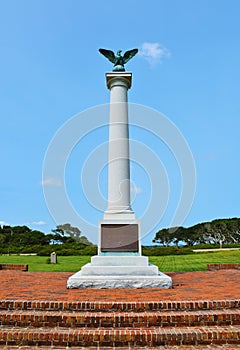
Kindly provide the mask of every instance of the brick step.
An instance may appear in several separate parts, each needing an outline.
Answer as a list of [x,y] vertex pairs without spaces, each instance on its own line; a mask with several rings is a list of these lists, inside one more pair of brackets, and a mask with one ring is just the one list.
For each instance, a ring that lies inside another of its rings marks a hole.
[[11,300],[0,300],[0,309],[12,310],[16,309],[27,310],[58,310],[81,311],[134,311],[138,312],[142,311],[167,310],[207,310],[230,309],[236,309],[240,308],[240,299],[235,299],[233,300],[218,300],[210,301],[212,300],[188,301],[164,301],[156,302],[152,301],[144,302],[93,302],[85,301],[81,302],[61,301],[57,301],[41,300],[37,301]]
[[51,346],[69,346],[88,347],[92,346],[99,347],[99,346],[106,347],[144,347],[148,346],[153,347],[159,346],[188,345],[211,345],[213,344],[222,345],[226,344],[239,345],[240,331],[240,326],[230,326],[222,327],[217,326],[213,327],[198,327],[170,328],[126,329],[108,329],[91,329],[87,328],[83,329],[59,328],[26,328],[28,329],[0,327],[0,345],[15,345],[22,346],[26,345]]
[[[3,345],[5,346],[0,346],[0,349],[5,350],[60,350],[66,349],[73,350],[111,350],[115,349],[112,347],[61,347],[57,346],[57,347],[53,346],[49,347],[50,346],[16,346],[10,345],[12,346]],[[197,345],[199,346],[194,345],[162,346],[158,346],[157,349],[164,350],[164,349],[173,350],[235,350],[240,349],[240,345],[234,344],[236,345],[230,345],[227,344],[223,345]],[[139,350],[153,350],[157,348],[155,347],[121,347],[116,348],[119,350],[132,350],[130,349]]]
[[[3,345],[5,346],[0,346],[0,349],[5,350],[60,350],[67,349],[72,350],[111,350],[115,349],[112,347],[61,347],[57,346],[57,347],[53,346],[49,347],[50,346],[16,346],[10,345],[12,346]],[[223,345],[206,345],[200,346],[202,345],[196,346],[192,345],[164,346],[158,346],[157,349],[164,350],[166,349],[171,350],[235,350],[240,349],[240,345],[230,345],[227,344]],[[121,347],[116,348],[119,350],[132,350],[130,349],[139,350],[153,350],[157,348],[155,347]]]
[[88,312],[53,311],[11,310],[0,310],[0,325],[14,326],[19,327],[69,327],[73,328],[80,327],[96,328],[100,327],[105,328],[116,328],[163,327],[180,327],[203,326],[213,326],[236,325],[240,325],[240,309],[224,309],[222,310],[170,311],[127,312]]

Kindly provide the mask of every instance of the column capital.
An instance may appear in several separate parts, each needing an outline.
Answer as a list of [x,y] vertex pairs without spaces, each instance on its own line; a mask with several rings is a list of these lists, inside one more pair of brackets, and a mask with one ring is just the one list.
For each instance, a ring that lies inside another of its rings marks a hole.
[[132,73],[130,72],[107,72],[106,75],[106,81],[108,89],[112,89],[110,88],[114,85],[123,85],[128,89],[132,88],[131,87],[132,79]]

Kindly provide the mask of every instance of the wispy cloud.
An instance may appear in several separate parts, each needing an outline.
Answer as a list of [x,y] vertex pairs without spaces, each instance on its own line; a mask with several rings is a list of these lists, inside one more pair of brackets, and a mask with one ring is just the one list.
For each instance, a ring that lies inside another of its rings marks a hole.
[[136,195],[142,192],[142,189],[132,184],[131,185],[131,193],[135,195]]
[[36,221],[29,223],[32,225],[39,226],[46,225],[46,222],[39,220],[41,221]]
[[60,187],[62,184],[60,180],[60,179],[52,177],[44,179],[43,179],[41,183],[42,186],[55,186]]
[[162,63],[163,58],[169,58],[171,55],[170,51],[159,43],[156,43],[144,42],[141,46],[139,53],[139,55],[149,62],[152,67],[158,63]]
[[9,226],[10,224],[2,220],[0,220],[0,226]]

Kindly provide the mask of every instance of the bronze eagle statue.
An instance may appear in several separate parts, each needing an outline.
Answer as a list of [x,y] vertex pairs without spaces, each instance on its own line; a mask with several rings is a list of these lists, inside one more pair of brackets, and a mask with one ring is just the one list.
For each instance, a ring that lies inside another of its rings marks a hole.
[[99,52],[102,54],[106,57],[108,58],[108,60],[114,64],[113,71],[125,71],[124,64],[125,64],[133,57],[137,54],[138,50],[139,49],[134,49],[126,51],[123,56],[121,54],[122,50],[118,50],[116,54],[116,56],[113,51],[99,48]]

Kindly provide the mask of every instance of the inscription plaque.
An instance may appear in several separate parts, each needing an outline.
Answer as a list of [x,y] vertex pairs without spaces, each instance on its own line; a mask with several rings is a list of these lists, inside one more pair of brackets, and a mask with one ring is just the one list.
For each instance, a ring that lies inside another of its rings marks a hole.
[[139,252],[139,245],[138,240],[139,242],[138,231],[138,224],[101,224],[101,247],[100,252]]

